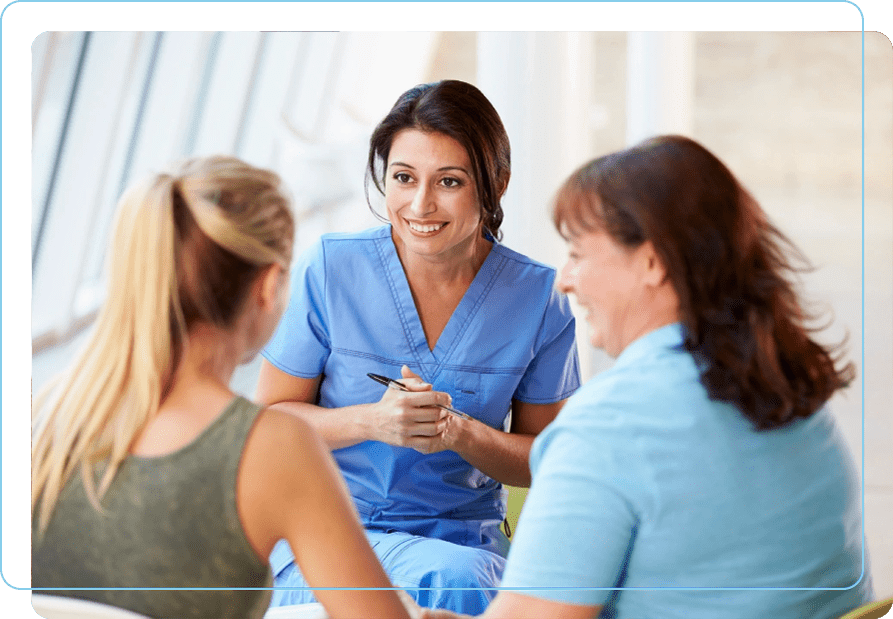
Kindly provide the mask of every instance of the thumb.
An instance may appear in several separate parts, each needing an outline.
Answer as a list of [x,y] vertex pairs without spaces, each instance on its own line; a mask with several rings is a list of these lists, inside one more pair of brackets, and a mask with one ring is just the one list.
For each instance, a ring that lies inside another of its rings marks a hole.
[[401,373],[402,377],[407,379],[412,378],[422,381],[421,377],[412,371],[408,366],[404,364],[401,368]]
[[424,381],[421,377],[409,369],[408,365],[403,365],[401,368],[402,383],[409,389],[413,391],[427,391],[432,389],[432,386]]

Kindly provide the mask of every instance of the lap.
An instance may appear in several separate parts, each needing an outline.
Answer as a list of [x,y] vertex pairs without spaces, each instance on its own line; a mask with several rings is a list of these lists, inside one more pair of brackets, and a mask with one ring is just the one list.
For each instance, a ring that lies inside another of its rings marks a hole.
[[[486,549],[464,546],[443,540],[413,535],[402,532],[388,532],[371,530],[366,532],[370,543],[394,586],[406,589],[423,606],[443,608],[466,614],[480,614],[495,595],[505,564],[505,557]],[[288,590],[289,587],[308,587],[297,566],[285,558],[291,554],[286,542],[281,541],[271,556],[276,585],[271,606],[315,601],[310,590]]]

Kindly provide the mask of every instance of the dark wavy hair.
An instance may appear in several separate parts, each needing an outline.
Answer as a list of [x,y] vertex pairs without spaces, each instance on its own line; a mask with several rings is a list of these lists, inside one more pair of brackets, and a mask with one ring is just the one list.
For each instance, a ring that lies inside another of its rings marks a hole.
[[366,175],[366,198],[374,214],[380,217],[372,207],[369,198],[369,181],[384,196],[384,171],[394,136],[403,129],[415,129],[447,135],[461,144],[469,155],[480,204],[484,232],[499,240],[501,236],[500,228],[503,218],[501,199],[510,178],[510,146],[507,133],[496,110],[479,89],[468,83],[455,80],[445,80],[439,82],[419,85],[403,93],[386,116],[377,126],[371,136]]
[[663,263],[680,302],[680,318],[685,330],[684,348],[692,354],[701,369],[701,381],[712,399],[733,403],[759,429],[774,429],[812,414],[838,390],[849,385],[856,373],[852,363],[842,364],[841,344],[824,348],[810,337],[817,329],[805,325],[816,317],[806,314],[796,295],[792,275],[805,269],[806,260],[788,238],[769,222],[762,208],[719,159],[697,142],[681,136],[659,136],[625,150],[595,159],[573,173],[559,190],[552,215],[555,225],[565,237],[600,228],[629,249],[650,240]]

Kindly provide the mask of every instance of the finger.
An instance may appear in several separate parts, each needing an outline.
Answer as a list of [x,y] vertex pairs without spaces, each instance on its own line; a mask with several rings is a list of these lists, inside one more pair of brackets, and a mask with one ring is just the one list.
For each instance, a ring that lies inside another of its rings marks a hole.
[[431,423],[436,422],[442,419],[448,414],[442,409],[430,406],[423,406],[419,407],[413,407],[405,409],[400,413],[400,417],[403,422],[410,425],[418,423]]
[[436,438],[428,437],[410,437],[404,441],[403,445],[413,449],[423,454],[428,454],[440,451],[439,442]]
[[407,428],[409,432],[409,436],[428,437],[433,437],[439,435],[443,429],[443,424],[439,422],[416,423]]
[[424,611],[406,591],[398,589],[397,594],[412,619],[423,619],[424,615]]
[[408,390],[413,392],[430,391],[433,389],[432,385],[417,378],[401,378],[398,382]]
[[451,396],[444,392],[434,391],[430,390],[421,392],[403,393],[402,396],[404,402],[411,406],[418,407],[445,406],[449,406],[451,402]]

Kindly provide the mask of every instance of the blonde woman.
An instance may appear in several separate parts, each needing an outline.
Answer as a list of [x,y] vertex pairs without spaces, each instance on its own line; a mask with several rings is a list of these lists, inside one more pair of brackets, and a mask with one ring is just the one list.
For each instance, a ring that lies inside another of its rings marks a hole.
[[[32,431],[32,585],[50,593],[93,600],[157,617],[260,617],[267,607],[269,589],[271,577],[267,559],[277,539],[287,539],[311,586],[371,588],[391,587],[369,544],[328,450],[307,423],[292,415],[263,408],[236,395],[227,387],[236,366],[254,356],[274,330],[287,300],[294,223],[277,175],[229,157],[190,160],[172,174],[159,174],[129,191],[122,199],[110,255],[109,295],[88,345],[69,371],[34,402]],[[409,617],[394,590],[342,591],[322,590],[315,593],[332,617]]]

